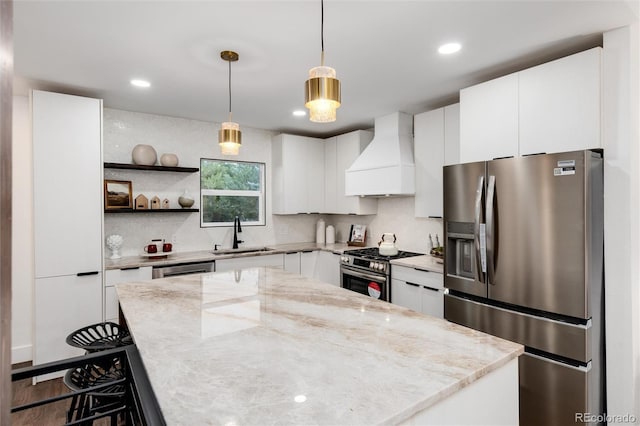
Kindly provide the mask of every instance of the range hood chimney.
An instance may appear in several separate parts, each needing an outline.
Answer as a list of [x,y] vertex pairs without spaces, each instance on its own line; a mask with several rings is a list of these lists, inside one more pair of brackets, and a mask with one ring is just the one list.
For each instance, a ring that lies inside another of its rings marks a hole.
[[409,196],[415,194],[415,169],[413,153],[413,116],[402,112],[398,112],[375,119],[375,127],[374,138],[366,148],[354,162],[345,172],[345,195],[385,197],[390,196]]

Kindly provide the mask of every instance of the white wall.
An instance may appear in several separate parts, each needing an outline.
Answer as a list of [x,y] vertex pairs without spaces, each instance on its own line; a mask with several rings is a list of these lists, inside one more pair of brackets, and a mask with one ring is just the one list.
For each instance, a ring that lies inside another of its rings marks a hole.
[[435,236],[438,235],[441,244],[443,244],[442,219],[414,218],[414,197],[391,197],[389,198],[379,198],[378,203],[378,210],[377,215],[365,216],[339,215],[325,215],[324,218],[327,225],[333,225],[336,229],[337,236],[336,240],[345,242],[348,238],[350,224],[367,224],[367,245],[377,245],[381,238],[382,234],[386,232],[395,233],[397,240],[396,244],[399,249],[423,253],[428,253],[428,237],[431,233],[435,245]]
[[640,32],[637,25],[604,33],[603,72],[603,121],[605,205],[605,294],[607,366],[607,413],[611,415],[635,415],[640,422],[640,185],[640,134],[639,129],[640,81]]
[[[132,163],[131,152],[136,144],[147,144],[153,146],[159,157],[164,153],[175,153],[178,157],[180,166],[199,167],[200,158],[222,158],[217,141],[217,124],[208,122],[104,108],[104,162]],[[122,252],[125,256],[138,255],[147,241],[154,238],[162,238],[168,241],[175,240],[175,251],[187,251],[211,249],[215,243],[231,248],[233,236],[233,227],[200,228],[198,213],[170,213],[166,214],[105,214],[105,236],[117,233],[124,237]],[[272,132],[242,126],[242,145],[239,156],[225,158],[266,163],[266,226],[244,226],[241,238],[245,241],[244,246],[257,246],[278,243],[313,241],[315,237],[315,224],[319,215],[283,216],[271,216],[271,140]],[[112,170],[106,169],[105,179],[129,180],[133,182],[133,197],[142,193],[149,199],[156,195],[161,199],[168,198],[172,208],[179,208],[177,198],[186,188],[196,200],[194,207],[199,207],[199,174]]]
[[[315,223],[322,217],[328,225],[336,226],[336,241],[347,241],[350,224],[363,223],[369,226],[367,243],[371,245],[377,244],[383,232],[395,232],[398,238],[398,247],[404,250],[427,252],[428,233],[440,235],[442,244],[442,228],[440,220],[414,218],[414,197],[379,199],[378,215],[368,216],[326,215],[271,215],[271,138],[274,133],[258,129],[242,127],[243,141],[238,160],[264,162],[267,166],[267,205],[266,226],[243,227],[242,238],[247,246],[310,241],[315,241]],[[104,161],[131,163],[131,150],[137,144],[148,144],[154,147],[159,157],[164,153],[175,153],[179,158],[179,165],[198,167],[200,158],[222,158],[217,143],[217,127],[214,123],[104,108]],[[117,233],[124,237],[122,255],[138,255],[147,241],[153,238],[162,238],[170,242],[175,237],[175,250],[188,251],[209,249],[215,244],[231,247],[233,232],[232,227],[214,228],[200,228],[198,214],[178,214],[105,214],[105,236]],[[173,207],[178,207],[177,198],[186,188],[197,200],[199,192],[199,174],[155,173],[139,171],[105,170],[105,179],[132,180],[134,197],[141,193],[150,198],[156,195],[161,199],[168,198]]]
[[30,137],[29,112],[29,101],[27,97],[21,96],[14,96],[13,105],[13,155],[12,207],[13,211],[12,226],[12,363],[22,362],[31,360],[32,330],[32,315],[33,282],[34,276],[33,268],[32,183],[32,146]]

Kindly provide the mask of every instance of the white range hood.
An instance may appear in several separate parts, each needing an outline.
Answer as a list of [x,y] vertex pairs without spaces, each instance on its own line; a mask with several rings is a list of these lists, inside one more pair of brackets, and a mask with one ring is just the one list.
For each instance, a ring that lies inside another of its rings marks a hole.
[[354,162],[345,172],[345,195],[386,197],[384,196],[407,196],[415,194],[415,169],[413,153],[413,116],[402,112],[398,112],[375,119],[375,127],[374,138],[366,148]]

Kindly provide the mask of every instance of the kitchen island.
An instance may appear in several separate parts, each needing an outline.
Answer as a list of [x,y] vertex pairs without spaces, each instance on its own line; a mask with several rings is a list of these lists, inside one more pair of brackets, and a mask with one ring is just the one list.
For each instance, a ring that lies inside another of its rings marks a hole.
[[516,424],[518,420],[518,391],[517,358],[524,350],[520,345],[302,276],[271,268],[252,268],[219,273],[195,274],[156,280],[117,284],[117,291],[123,313],[141,355],[151,383],[167,424],[209,424],[232,425],[295,424]]

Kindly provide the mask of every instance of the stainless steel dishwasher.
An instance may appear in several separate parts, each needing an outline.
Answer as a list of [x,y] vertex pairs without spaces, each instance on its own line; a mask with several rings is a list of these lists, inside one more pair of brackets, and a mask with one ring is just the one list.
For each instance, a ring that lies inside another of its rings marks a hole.
[[152,270],[152,279],[156,279],[189,274],[212,272],[215,270],[215,261],[207,261],[205,262],[199,262],[185,263],[173,265],[161,266],[154,266]]

